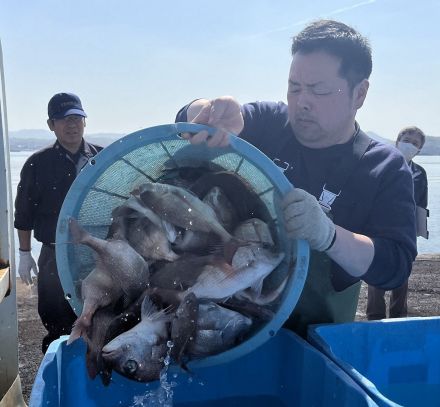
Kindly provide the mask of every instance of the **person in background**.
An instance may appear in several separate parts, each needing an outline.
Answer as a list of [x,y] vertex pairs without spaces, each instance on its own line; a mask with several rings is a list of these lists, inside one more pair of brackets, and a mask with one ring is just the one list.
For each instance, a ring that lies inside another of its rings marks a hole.
[[234,97],[226,96],[213,99],[199,99],[182,108],[177,114],[176,121],[202,123],[218,129],[211,138],[206,131],[182,135],[194,144],[203,143],[213,147],[228,146],[230,132],[250,142],[276,163],[282,163],[282,170],[295,187],[283,199],[284,225],[289,236],[296,239],[305,239],[310,243],[311,255],[307,279],[299,301],[286,323],[287,327],[306,337],[308,324],[353,321],[356,312],[361,280],[384,289],[391,289],[399,286],[408,278],[416,252],[415,212],[411,174],[403,156],[392,147],[372,140],[361,130],[355,119],[356,113],[362,106],[367,94],[372,66],[371,50],[367,40],[354,29],[338,21],[320,20],[307,25],[293,40],[292,55],[287,91],[287,105],[282,102],[257,102],[240,105]]
[[[411,171],[414,185],[414,198],[416,206],[417,235],[428,238],[427,223],[428,186],[426,172],[423,167],[411,161],[421,150],[424,145],[426,137],[422,130],[414,126],[402,129],[399,133],[396,142],[396,146],[400,151],[404,157]],[[386,318],[386,313],[385,290],[369,285],[368,288],[368,297],[366,314],[369,320],[376,320]],[[408,279],[399,287],[391,290],[389,308],[389,318],[396,318],[407,317],[407,305]]]
[[[44,354],[50,343],[62,335],[69,334],[76,316],[65,297],[58,274],[55,256],[55,239],[57,220],[65,197],[74,179],[91,157],[95,155],[103,148],[86,142],[83,138],[86,114],[78,96],[70,93],[58,93],[51,98],[48,104],[48,125],[50,130],[54,132],[56,139],[54,144],[31,155],[25,163],[21,171],[15,203],[15,213],[14,226],[17,230],[19,241],[19,262],[18,271],[23,283],[32,284],[31,269],[38,275],[38,310],[41,320],[48,332],[42,343],[42,350]],[[31,252],[31,238],[33,230],[34,238],[43,244],[38,260],[38,270]]]

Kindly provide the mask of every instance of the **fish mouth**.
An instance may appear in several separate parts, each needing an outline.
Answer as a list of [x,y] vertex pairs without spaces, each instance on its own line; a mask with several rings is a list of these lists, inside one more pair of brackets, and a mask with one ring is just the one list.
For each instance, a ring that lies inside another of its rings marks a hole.
[[115,363],[123,354],[122,350],[120,349],[106,349],[106,347],[104,347],[101,352],[102,353],[102,357],[106,362],[111,363]]

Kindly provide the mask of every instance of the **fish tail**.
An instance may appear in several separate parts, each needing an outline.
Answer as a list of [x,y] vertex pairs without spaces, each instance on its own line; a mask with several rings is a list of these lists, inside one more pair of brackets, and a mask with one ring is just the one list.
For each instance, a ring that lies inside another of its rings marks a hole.
[[88,341],[87,330],[89,328],[90,324],[87,319],[82,316],[76,320],[74,324],[70,335],[67,342],[67,345],[69,345],[76,340],[81,337],[87,341]]
[[[86,354],[86,366],[88,373],[89,377],[93,380],[97,376],[98,372],[97,359],[97,354],[96,352],[89,349],[87,353]],[[89,343],[88,346],[90,347]]]
[[69,220],[69,226],[71,234],[72,234],[73,242],[77,244],[80,243],[84,243],[89,235],[89,234],[78,222],[75,218],[71,217]]

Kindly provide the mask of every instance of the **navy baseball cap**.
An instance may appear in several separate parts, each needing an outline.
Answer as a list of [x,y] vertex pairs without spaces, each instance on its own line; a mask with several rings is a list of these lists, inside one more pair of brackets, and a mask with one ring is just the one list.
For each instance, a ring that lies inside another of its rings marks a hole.
[[84,117],[88,117],[87,116],[82,107],[79,97],[71,93],[58,93],[53,96],[50,100],[48,104],[48,113],[49,119],[61,119],[66,116],[71,115],[79,115]]

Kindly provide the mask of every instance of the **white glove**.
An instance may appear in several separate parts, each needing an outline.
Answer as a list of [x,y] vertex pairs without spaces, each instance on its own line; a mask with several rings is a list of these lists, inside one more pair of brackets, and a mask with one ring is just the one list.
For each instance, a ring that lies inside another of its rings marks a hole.
[[19,250],[19,263],[18,272],[24,284],[32,285],[31,270],[33,270],[36,276],[38,273],[38,271],[36,263],[32,256],[31,251],[25,251]]
[[320,251],[324,251],[328,249],[333,242],[335,235],[335,225],[325,213],[315,197],[302,189],[295,188],[285,196],[282,203],[286,230],[288,236],[297,239],[303,239],[308,241],[312,249]]

